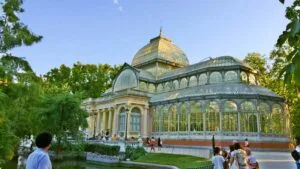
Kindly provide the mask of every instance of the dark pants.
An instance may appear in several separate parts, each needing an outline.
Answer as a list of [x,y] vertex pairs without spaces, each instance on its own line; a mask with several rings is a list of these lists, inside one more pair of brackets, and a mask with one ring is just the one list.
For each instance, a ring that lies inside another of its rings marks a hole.
[[297,169],[300,169],[300,162],[296,162]]

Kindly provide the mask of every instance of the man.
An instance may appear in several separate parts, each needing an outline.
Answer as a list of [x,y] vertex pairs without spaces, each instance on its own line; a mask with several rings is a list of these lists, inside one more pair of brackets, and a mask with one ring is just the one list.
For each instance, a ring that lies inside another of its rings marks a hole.
[[52,135],[50,133],[44,132],[42,133],[40,133],[36,138],[36,145],[38,148],[33,152],[29,155],[27,162],[26,169],[52,169],[52,167],[50,159],[48,153],[49,147],[50,149],[52,139]]
[[291,154],[294,159],[296,163],[297,169],[300,169],[300,138],[298,137],[296,137],[296,147],[293,147],[295,146],[291,144],[290,146]]

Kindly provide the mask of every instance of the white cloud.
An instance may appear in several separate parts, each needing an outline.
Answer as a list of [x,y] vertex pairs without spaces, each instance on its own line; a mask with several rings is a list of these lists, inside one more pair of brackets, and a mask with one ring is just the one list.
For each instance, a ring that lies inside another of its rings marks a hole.
[[113,0],[114,5],[115,4],[119,4],[119,1],[117,0]]
[[121,6],[118,7],[118,8],[121,13],[123,11],[123,7]]

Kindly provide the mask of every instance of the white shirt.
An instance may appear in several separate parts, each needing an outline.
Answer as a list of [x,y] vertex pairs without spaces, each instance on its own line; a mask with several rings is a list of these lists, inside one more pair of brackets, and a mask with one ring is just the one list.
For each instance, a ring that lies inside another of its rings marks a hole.
[[212,162],[214,165],[214,169],[223,169],[223,164],[225,160],[224,159],[221,155],[217,155],[212,158]]

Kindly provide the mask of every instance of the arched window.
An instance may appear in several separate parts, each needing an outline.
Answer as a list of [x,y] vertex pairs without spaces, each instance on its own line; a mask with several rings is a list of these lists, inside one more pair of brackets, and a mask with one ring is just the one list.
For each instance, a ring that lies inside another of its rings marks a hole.
[[238,131],[238,121],[237,106],[235,102],[231,101],[225,101],[224,106],[224,110],[222,116],[222,131]]
[[240,75],[242,82],[247,82],[248,81],[248,77],[246,73],[243,71],[239,73],[241,74]]
[[159,113],[160,109],[158,107],[157,109],[153,109],[152,112],[152,132],[159,132]]
[[186,88],[187,86],[187,79],[186,78],[182,78],[180,81],[180,88]]
[[254,74],[249,74],[249,80],[250,84],[254,84],[255,86],[256,82],[256,79]]
[[155,92],[155,88],[154,84],[149,84],[149,92]]
[[270,107],[267,103],[261,102],[258,107],[260,112],[260,120],[261,132],[266,133],[272,133],[271,122],[271,112]]
[[175,80],[173,81],[174,89],[178,89],[179,88],[179,84],[178,80]]
[[170,91],[171,90],[169,82],[166,82],[164,86],[164,91]]
[[114,91],[119,91],[125,89],[137,87],[137,79],[135,74],[131,69],[127,69],[120,73],[121,74],[117,77],[114,87]]
[[278,104],[274,104],[272,110],[272,125],[273,133],[278,134],[283,134],[284,132],[284,120],[283,120],[284,118],[282,109],[280,105]]
[[219,129],[219,107],[217,103],[215,102],[210,102],[207,107],[206,110],[206,130],[209,131],[218,131]]
[[199,85],[203,85],[207,83],[207,75],[203,73],[199,76]]
[[253,103],[249,101],[246,101],[241,104],[241,111],[240,113],[241,117],[240,121],[241,129],[242,132],[256,132],[258,131],[257,122],[257,116],[254,104]]
[[177,109],[175,105],[172,105],[169,110],[169,130],[170,132],[174,132],[177,131],[177,123],[178,125],[177,118]]
[[210,75],[210,83],[221,83],[222,81],[222,76],[220,72],[212,72]]
[[125,108],[121,108],[119,114],[119,131],[125,131],[126,116],[126,113]]
[[192,103],[191,107],[190,118],[190,127],[191,131],[203,131],[203,112],[201,112],[200,107],[200,103]]
[[157,88],[157,92],[162,92],[163,91],[163,87],[162,84],[158,84]]
[[189,85],[190,87],[198,85],[197,84],[197,77],[195,76],[191,76],[190,78]]
[[140,81],[139,84],[139,89],[145,91],[147,91],[147,84],[144,82]]
[[225,74],[225,82],[235,82],[238,80],[237,76],[238,77],[236,72],[234,71],[227,71]]
[[162,131],[164,132],[168,132],[169,130],[170,118],[169,120],[170,116],[169,118],[170,115],[168,111],[168,108],[167,107],[163,107],[160,112],[160,114],[162,121]]
[[188,131],[188,113],[187,108],[188,108],[186,104],[182,104],[181,106],[181,110],[179,116],[179,131]]
[[141,121],[141,114],[140,109],[135,107],[135,108],[132,109],[131,114],[131,131],[135,131],[136,132],[140,131]]

